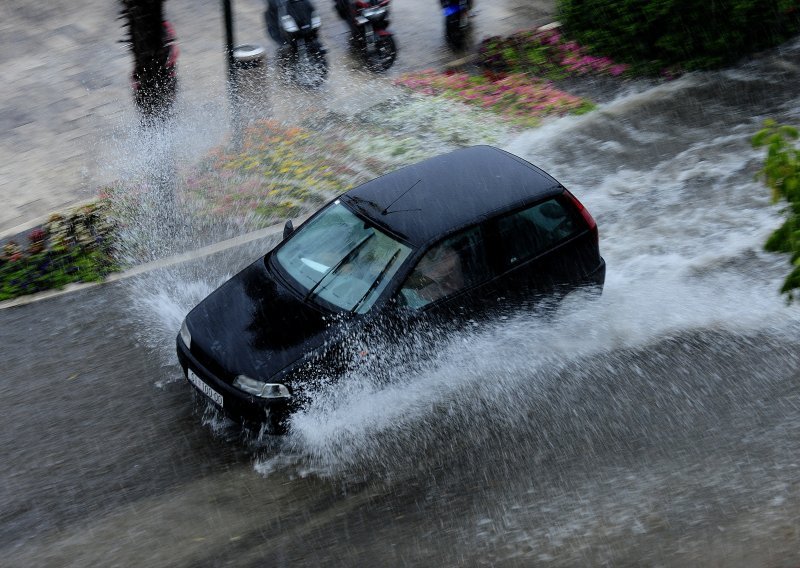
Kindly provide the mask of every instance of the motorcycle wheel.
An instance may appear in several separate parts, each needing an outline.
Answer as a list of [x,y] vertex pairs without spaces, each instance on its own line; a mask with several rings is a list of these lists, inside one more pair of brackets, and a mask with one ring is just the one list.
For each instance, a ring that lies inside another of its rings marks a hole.
[[450,46],[455,49],[463,49],[466,43],[467,38],[468,28],[461,23],[461,15],[448,16],[445,21],[445,39]]
[[396,59],[397,51],[396,44],[392,35],[383,35],[377,40],[374,53],[367,55],[367,67],[372,71],[380,72],[385,71],[390,68]]
[[348,17],[346,3],[345,5],[345,0],[335,0],[335,10],[338,16],[343,20],[347,20]]
[[294,71],[294,79],[297,84],[305,87],[312,88],[319,87],[327,77],[328,67],[327,59],[324,53],[317,51],[309,51],[305,57],[300,58],[295,62]]

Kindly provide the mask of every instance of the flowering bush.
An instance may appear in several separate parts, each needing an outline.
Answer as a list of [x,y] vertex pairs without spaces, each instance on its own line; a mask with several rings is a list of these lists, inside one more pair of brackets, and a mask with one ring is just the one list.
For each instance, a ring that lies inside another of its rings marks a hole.
[[417,92],[451,98],[495,112],[525,126],[536,126],[544,116],[572,113],[585,113],[595,107],[591,102],[559,90],[549,81],[542,79],[533,79],[523,74],[513,74],[501,77],[475,76],[465,73],[442,73],[431,70],[407,74],[397,80],[398,84]]
[[494,36],[483,40],[479,48],[479,64],[491,71],[509,73],[521,73],[554,80],[562,79],[572,75],[605,74],[613,76],[621,76],[630,70],[628,65],[616,63],[607,57],[591,56],[584,47],[573,41],[567,41],[557,29],[537,29],[520,31],[507,37]]
[[182,183],[184,199],[195,199],[195,206],[212,216],[227,217],[255,218],[256,224],[264,225],[293,216],[349,188],[358,174],[348,166],[340,150],[331,139],[324,140],[324,134],[297,127],[283,125],[273,120],[261,120],[246,130],[239,145],[222,146],[214,150],[197,166],[186,172]]
[[63,214],[53,214],[43,226],[32,230],[26,237],[28,244],[24,247],[11,239],[3,245],[0,257],[0,301],[49,289],[62,287],[68,283],[98,281],[119,268],[113,257],[113,227],[106,215],[107,204],[101,201],[80,207]]

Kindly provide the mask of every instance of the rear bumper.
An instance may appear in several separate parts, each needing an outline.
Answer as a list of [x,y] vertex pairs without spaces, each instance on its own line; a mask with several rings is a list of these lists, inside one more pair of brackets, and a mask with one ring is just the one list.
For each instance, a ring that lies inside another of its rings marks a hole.
[[598,286],[602,289],[604,285],[605,278],[606,272],[606,264],[603,258],[600,256],[600,262],[596,269],[586,277],[586,282],[590,285],[594,285]]
[[[221,380],[201,364],[190,352],[179,335],[176,339],[176,350],[178,359],[188,383],[232,419],[243,424],[254,424],[258,425],[266,423],[275,426],[284,420],[289,411],[289,404],[284,401],[262,399],[245,393]],[[192,370],[202,381],[222,396],[223,402],[221,406],[210,399],[196,386],[188,380],[188,369]]]

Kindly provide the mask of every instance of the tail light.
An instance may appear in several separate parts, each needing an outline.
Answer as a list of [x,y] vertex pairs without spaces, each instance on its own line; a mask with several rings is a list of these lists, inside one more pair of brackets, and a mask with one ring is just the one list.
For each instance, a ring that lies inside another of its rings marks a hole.
[[594,237],[595,242],[599,242],[599,235],[596,221],[584,206],[569,190],[565,189],[564,193],[571,201],[579,211],[587,226],[592,233]]

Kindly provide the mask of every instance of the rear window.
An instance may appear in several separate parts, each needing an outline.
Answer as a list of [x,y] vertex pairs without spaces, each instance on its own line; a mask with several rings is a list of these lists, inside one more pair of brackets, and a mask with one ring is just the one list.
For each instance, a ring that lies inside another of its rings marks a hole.
[[554,197],[524,210],[501,217],[497,222],[497,229],[502,245],[504,265],[513,266],[542,253],[581,231],[583,227],[570,208],[564,205],[560,199]]

